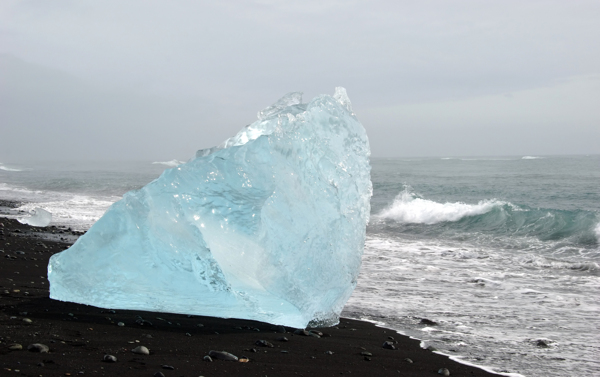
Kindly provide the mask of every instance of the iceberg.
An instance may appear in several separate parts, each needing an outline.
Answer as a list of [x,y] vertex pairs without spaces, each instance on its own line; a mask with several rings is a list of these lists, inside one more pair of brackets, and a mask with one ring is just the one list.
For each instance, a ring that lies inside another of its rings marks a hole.
[[319,95],[309,103],[302,103],[301,92],[291,93],[257,114],[259,119],[216,147],[199,151],[190,161],[164,171],[160,177],[142,188],[127,193],[117,202],[70,248],[51,257],[48,267],[50,298],[114,309],[129,309],[257,320],[297,328],[332,325],[339,321],[339,315],[357,282],[369,216],[372,191],[369,160],[370,152],[366,131],[356,117],[344,88],[336,88],[335,96]]
[[41,208],[37,207],[30,211],[30,215],[25,217],[17,218],[20,223],[25,224],[36,227],[45,227],[49,225],[52,220],[52,213]]

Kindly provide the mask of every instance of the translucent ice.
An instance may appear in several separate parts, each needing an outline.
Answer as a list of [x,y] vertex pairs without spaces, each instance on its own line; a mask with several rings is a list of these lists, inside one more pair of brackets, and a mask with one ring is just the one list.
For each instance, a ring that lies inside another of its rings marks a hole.
[[343,306],[354,289],[359,272],[370,208],[371,187],[369,158],[370,152],[366,132],[355,116],[344,88],[336,88],[335,96],[321,95],[306,104],[301,104],[301,93],[291,93],[259,113],[259,119],[219,146],[198,152],[196,157],[186,163],[165,171],[159,178],[138,190],[127,193],[69,249],[52,257],[48,269],[51,298],[109,308],[133,309],[251,319],[295,327],[336,323]]
[[30,216],[18,218],[17,220],[22,224],[26,224],[37,227],[45,227],[49,225],[52,219],[52,213],[45,210],[41,208],[36,207],[30,211]]

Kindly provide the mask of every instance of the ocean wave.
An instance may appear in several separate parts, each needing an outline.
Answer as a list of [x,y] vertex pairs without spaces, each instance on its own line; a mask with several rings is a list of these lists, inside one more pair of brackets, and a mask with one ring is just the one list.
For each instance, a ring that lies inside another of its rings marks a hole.
[[532,156],[524,156],[520,159],[525,160],[531,160],[540,159],[544,159],[544,157]]
[[392,205],[380,212],[379,217],[390,219],[403,223],[430,224],[434,224],[442,222],[452,222],[457,221],[465,217],[484,214],[495,208],[508,204],[494,199],[481,201],[476,204],[468,204],[460,202],[448,203],[441,203],[421,198],[416,194],[410,191],[410,187],[406,187],[395,199]]
[[[542,241],[545,248],[549,246],[553,253],[564,254],[574,253],[580,249],[599,248],[600,240],[600,212],[587,210],[566,210],[546,208],[535,208],[496,199],[481,200],[475,204],[469,204],[462,202],[449,202],[443,203],[423,198],[408,186],[394,199],[393,203],[372,217],[385,221],[387,226],[402,227],[401,232],[425,231],[430,235],[438,234],[443,237],[456,237],[464,239],[476,239],[488,237],[490,242],[499,242],[507,237],[520,245],[519,248],[534,247],[535,239]],[[428,227],[417,231],[411,224],[421,224]],[[393,221],[396,225],[391,224],[389,220]]]
[[[22,194],[35,195],[40,194],[43,192],[39,190],[30,190],[25,188],[19,187],[11,186],[5,183],[0,183],[0,191],[7,191]],[[7,198],[10,199],[16,199],[14,198]]]
[[154,164],[158,164],[167,166],[171,167],[175,167],[179,165],[184,163],[184,161],[180,161],[176,159],[173,159],[173,160],[161,162],[159,161],[151,163]]
[[22,172],[20,171],[31,170],[29,169],[23,169],[11,167],[8,167],[1,163],[0,164],[0,170],[12,172]]

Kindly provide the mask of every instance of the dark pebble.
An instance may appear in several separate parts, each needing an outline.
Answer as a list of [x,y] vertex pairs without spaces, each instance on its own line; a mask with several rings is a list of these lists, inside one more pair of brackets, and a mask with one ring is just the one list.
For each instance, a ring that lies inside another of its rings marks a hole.
[[430,326],[434,326],[438,324],[437,322],[424,318],[422,318],[420,322],[420,324],[422,324]]
[[301,329],[298,329],[294,331],[294,334],[297,335],[305,336],[309,336],[309,332],[305,330]]
[[103,361],[108,362],[117,362],[117,358],[115,356],[106,354],[108,355],[104,355],[103,360]]
[[144,326],[153,326],[152,322],[151,322],[147,320],[141,319],[143,318],[139,318],[135,321],[137,325]]
[[8,345],[8,349],[11,350],[22,350],[22,345],[17,343],[13,343],[13,344]]
[[173,366],[167,365],[162,365],[161,367],[164,369],[170,370],[174,370],[175,368]]
[[447,368],[442,368],[438,370],[438,374],[445,376],[450,376],[450,372],[449,371]]
[[165,377],[165,375],[161,372],[159,371],[157,372],[152,376],[157,377]]
[[277,333],[285,333],[287,332],[285,327],[283,326],[274,326],[270,328],[272,330],[270,331],[275,331]]
[[396,348],[394,344],[390,341],[387,341],[383,343],[382,347],[386,349],[395,350]]
[[47,353],[48,353],[49,349],[49,347],[43,344],[39,343],[33,343],[35,344],[30,344],[27,348],[30,352]]
[[211,357],[207,355],[208,356],[204,356],[203,359],[204,361],[211,362],[213,361]]
[[537,339],[536,345],[541,348],[549,348],[551,343],[551,341],[544,339],[539,339],[538,341]]
[[230,353],[223,351],[217,351],[211,350],[208,356],[212,357],[213,358],[228,361],[238,361],[238,357]]
[[133,353],[143,355],[149,355],[150,353],[147,347],[143,346],[139,346],[131,350]]
[[283,342],[287,342],[290,340],[286,337],[280,337],[276,339],[279,341]]
[[255,343],[255,345],[263,347],[267,347],[272,348],[275,346],[273,344],[265,340],[257,340]]

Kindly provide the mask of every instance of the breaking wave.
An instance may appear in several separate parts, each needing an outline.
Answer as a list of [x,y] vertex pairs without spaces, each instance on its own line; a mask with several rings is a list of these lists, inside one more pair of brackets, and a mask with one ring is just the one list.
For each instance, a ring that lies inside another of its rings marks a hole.
[[[13,193],[20,194],[33,195],[40,194],[43,192],[40,190],[30,190],[25,188],[9,186],[8,184],[4,183],[0,183],[0,191],[12,192]],[[16,199],[11,196],[10,195],[8,199]]]
[[476,205],[459,202],[450,202],[442,203],[426,199],[411,191],[411,187],[407,187],[395,198],[394,202],[374,216],[385,221],[388,226],[396,226],[415,231],[414,227],[420,225],[429,226],[422,229],[430,234],[458,235],[464,232],[489,235],[493,237],[534,237],[541,241],[552,241],[556,249],[572,247],[592,247],[600,245],[600,212],[585,210],[568,210],[533,208],[495,199],[480,200]]
[[151,163],[154,164],[158,164],[167,166],[171,167],[175,167],[179,165],[184,163],[184,161],[181,161],[174,159],[173,160],[161,162],[159,161]]
[[432,224],[457,221],[467,216],[481,215],[490,211],[495,207],[502,206],[508,203],[495,200],[496,199],[480,201],[478,204],[468,204],[460,202],[450,203],[441,203],[421,198],[407,187],[395,199],[392,205],[382,211],[379,216],[384,218],[391,219],[404,223]]
[[1,163],[0,164],[0,170],[14,172],[18,172],[26,170],[28,170],[29,169],[24,169],[14,168],[8,167]]
[[531,156],[524,156],[523,155],[522,160],[531,160],[538,159],[542,159],[545,157]]

